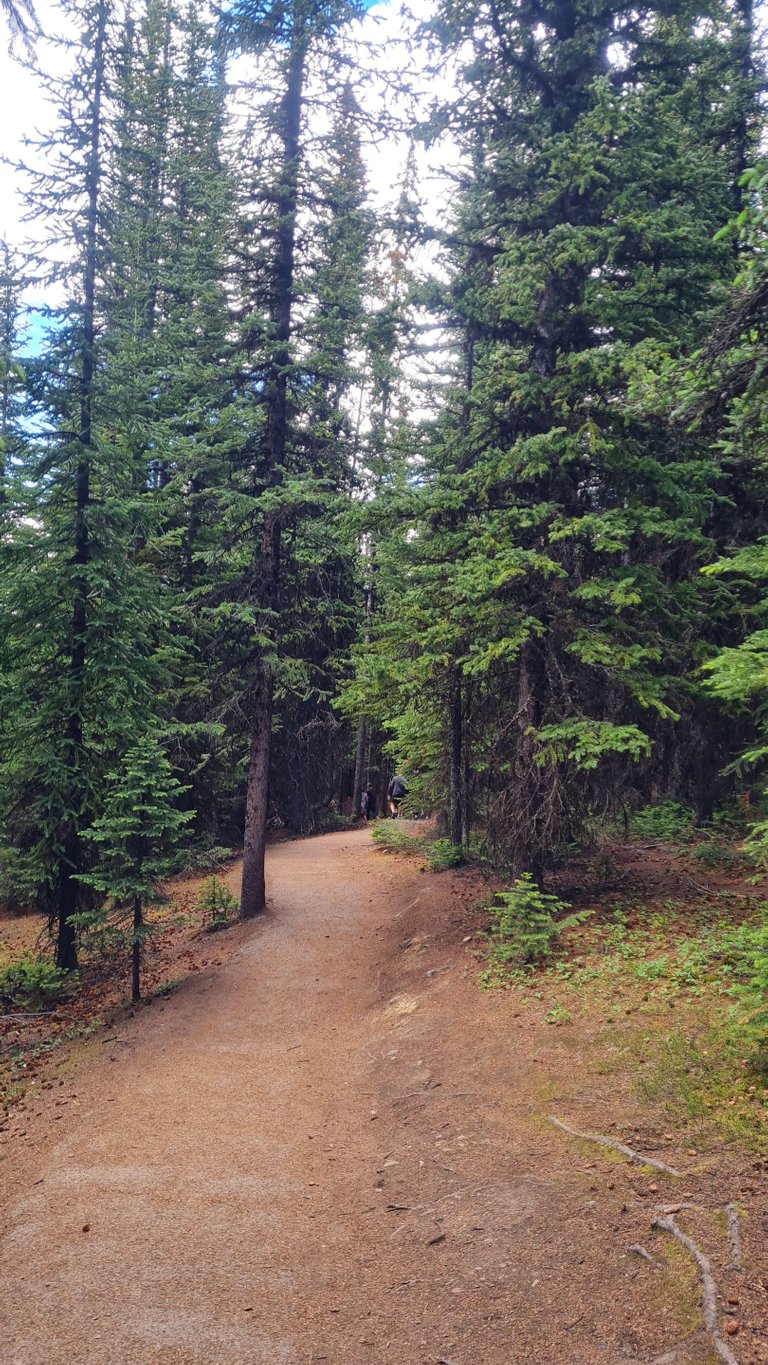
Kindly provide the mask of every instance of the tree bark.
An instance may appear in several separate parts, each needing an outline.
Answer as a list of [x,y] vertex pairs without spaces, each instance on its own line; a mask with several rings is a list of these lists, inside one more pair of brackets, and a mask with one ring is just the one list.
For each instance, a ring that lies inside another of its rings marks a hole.
[[67,744],[66,758],[70,779],[70,809],[59,866],[56,966],[69,970],[77,968],[75,930],[69,918],[77,909],[80,886],[78,877],[83,867],[80,827],[83,813],[81,809],[81,770],[83,755],[82,699],[86,661],[86,635],[88,624],[88,567],[91,556],[88,521],[91,467],[93,386],[95,370],[95,306],[97,255],[98,209],[101,178],[101,108],[105,74],[106,0],[100,0],[94,50],[94,80],[89,133],[89,148],[86,175],[87,205],[86,218],[78,440],[80,453],[75,474],[75,535],[71,654],[68,667],[71,700],[65,728]]
[[452,669],[449,687],[450,752],[449,767],[449,839],[453,845],[460,846],[462,842],[462,756],[463,726],[461,682],[457,669]]
[[367,726],[365,718],[361,717],[358,723],[357,732],[355,766],[352,801],[352,815],[355,820],[360,816],[361,810],[367,734]]
[[141,942],[140,931],[143,925],[142,901],[140,896],[134,897],[133,918],[132,967],[132,1002],[135,1003],[141,1000],[140,978],[141,964]]
[[[359,816],[361,805],[367,741],[367,722],[365,717],[361,717],[358,724],[356,748],[356,755],[353,793],[352,812],[354,819]],[[365,645],[369,644],[371,639],[370,626],[373,610],[373,588],[372,577],[373,573],[372,552],[368,558],[368,580],[365,587],[365,616],[366,620]]]
[[470,737],[472,732],[471,723],[471,710],[472,686],[470,682],[465,682],[462,711],[461,779],[461,821],[461,846],[464,854],[468,854],[472,815],[470,798],[471,786],[471,760]]
[[[300,157],[300,133],[308,36],[305,27],[294,25],[287,62],[286,83],[280,113],[279,131],[283,167],[275,198],[277,223],[271,316],[275,344],[265,382],[266,418],[264,445],[266,488],[274,488],[282,482],[288,423],[288,390]],[[240,914],[244,918],[252,917],[265,909],[265,859],[272,710],[274,683],[271,659],[263,649],[256,665],[249,713],[251,740],[247,788],[243,873]],[[280,525],[278,513],[268,512],[264,517],[261,545],[257,555],[257,576],[260,584],[261,634],[274,635],[274,616],[278,603],[280,556]]]

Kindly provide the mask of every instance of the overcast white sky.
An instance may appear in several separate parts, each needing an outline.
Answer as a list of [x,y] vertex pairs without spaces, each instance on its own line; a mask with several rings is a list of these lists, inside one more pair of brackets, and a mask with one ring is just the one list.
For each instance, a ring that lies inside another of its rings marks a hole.
[[[22,211],[19,194],[21,178],[12,163],[21,157],[29,158],[31,153],[23,148],[23,137],[50,130],[54,118],[35,73],[8,53],[5,33],[0,25],[0,155],[7,160],[0,167],[0,235],[13,244],[20,244],[29,231],[21,221]],[[403,43],[408,27],[400,0],[375,4],[357,27],[360,37],[379,46],[372,61],[380,71],[394,72],[405,58]],[[403,136],[367,149],[371,192],[377,206],[393,200],[402,174],[409,143]],[[416,149],[423,194],[439,217],[447,186],[440,176],[440,163],[445,154]],[[36,48],[40,64],[46,71],[66,72],[68,55],[51,43],[41,39]],[[373,110],[380,99],[392,104],[392,94],[374,80],[369,70],[357,94],[366,109]],[[50,0],[36,0],[36,8],[44,33],[53,34],[61,31],[64,20],[60,9]],[[432,6],[431,0],[417,0],[408,7],[418,17],[426,17]],[[398,112],[406,114],[405,104]]]

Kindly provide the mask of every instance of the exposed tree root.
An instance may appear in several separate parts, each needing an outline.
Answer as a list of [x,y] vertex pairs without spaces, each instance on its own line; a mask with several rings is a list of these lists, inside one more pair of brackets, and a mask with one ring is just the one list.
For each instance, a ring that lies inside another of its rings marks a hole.
[[663,1162],[637,1152],[633,1149],[613,1139],[603,1135],[585,1133],[574,1129],[550,1114],[549,1121],[562,1130],[577,1138],[594,1142],[620,1152],[636,1162],[653,1167],[668,1174],[679,1177],[680,1172]]
[[739,1214],[737,1206],[733,1203],[729,1203],[726,1207],[726,1212],[728,1223],[728,1242],[731,1259],[728,1269],[742,1270],[742,1258],[739,1223]]
[[693,1241],[679,1228],[673,1216],[661,1216],[654,1221],[653,1227],[668,1232],[680,1242],[696,1261],[702,1282],[702,1310],[705,1326],[717,1354],[726,1365],[740,1365],[726,1341],[719,1334],[717,1324],[717,1288],[709,1262]]

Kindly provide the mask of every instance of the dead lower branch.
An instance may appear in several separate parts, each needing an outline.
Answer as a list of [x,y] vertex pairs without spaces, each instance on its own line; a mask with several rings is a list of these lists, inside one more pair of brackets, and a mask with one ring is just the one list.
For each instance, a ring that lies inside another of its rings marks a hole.
[[626,1145],[604,1135],[585,1133],[572,1128],[555,1117],[550,1115],[548,1119],[553,1124],[570,1135],[583,1140],[588,1140],[615,1150],[641,1164],[647,1165],[676,1177],[680,1177],[680,1172],[665,1163],[636,1151]]
[[661,1216],[655,1220],[652,1226],[667,1232],[677,1239],[696,1261],[702,1282],[702,1296],[701,1300],[704,1323],[716,1353],[726,1365],[740,1365],[727,1343],[719,1334],[717,1323],[717,1288],[709,1262],[693,1241],[678,1226],[673,1216]]
[[728,1242],[731,1260],[727,1269],[742,1270],[742,1258],[739,1222],[739,1213],[737,1205],[730,1202],[726,1207],[726,1211],[728,1226]]

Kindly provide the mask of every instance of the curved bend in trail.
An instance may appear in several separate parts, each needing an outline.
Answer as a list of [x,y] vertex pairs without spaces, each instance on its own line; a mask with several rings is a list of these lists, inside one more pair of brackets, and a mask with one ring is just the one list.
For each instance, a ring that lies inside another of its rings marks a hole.
[[36,1145],[6,1156],[0,1357],[6,1365],[257,1365],[363,1365],[505,1365],[519,1361],[572,1365],[652,1359],[664,1340],[638,1307],[633,1257],[608,1273],[600,1268],[604,1218],[582,1186],[570,1188],[564,1143],[529,1118],[536,1105],[526,1077],[539,1077],[500,1001],[476,991],[474,962],[445,929],[446,884],[374,852],[364,831],[277,846],[269,855],[271,908],[222,967],[192,979],[160,1009],[139,1011],[68,1073],[78,1100],[55,1110],[56,1090],[48,1091],[52,1118]]

